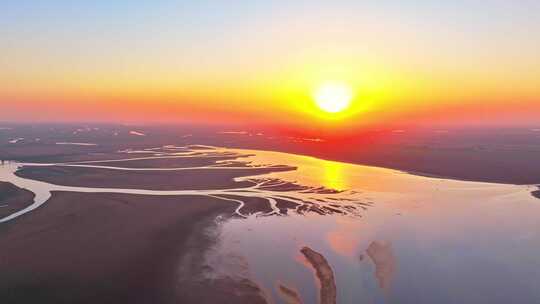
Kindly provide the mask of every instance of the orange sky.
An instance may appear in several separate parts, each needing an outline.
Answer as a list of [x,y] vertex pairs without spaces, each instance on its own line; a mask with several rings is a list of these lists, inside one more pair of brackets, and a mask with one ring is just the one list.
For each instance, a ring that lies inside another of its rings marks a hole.
[[[158,1],[152,4],[109,4],[99,1],[88,4],[59,1],[50,5],[6,4],[0,15],[5,31],[1,31],[0,84],[1,120],[152,122],[252,122],[295,126],[320,125],[355,126],[406,123],[535,123],[540,106],[540,39],[534,39],[533,29],[540,27],[539,5],[533,1],[516,4],[496,1],[490,4],[446,4],[406,2],[397,5],[385,1],[359,4],[342,1],[334,3],[300,1],[296,4],[278,1],[254,4],[248,2],[192,4],[179,1]],[[352,108],[334,118],[324,115],[315,107],[312,96],[319,85],[328,81],[340,81],[349,84],[355,92]]]

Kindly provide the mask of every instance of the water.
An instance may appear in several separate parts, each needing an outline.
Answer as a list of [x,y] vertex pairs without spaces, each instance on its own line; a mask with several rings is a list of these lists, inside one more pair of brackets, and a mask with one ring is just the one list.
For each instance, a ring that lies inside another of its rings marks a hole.
[[[291,303],[291,293],[306,303],[317,303],[319,296],[320,284],[313,267],[300,251],[305,245],[321,254],[332,268],[339,303],[540,303],[540,220],[540,201],[531,195],[532,186],[523,186],[457,181],[416,176],[397,171],[321,160],[313,158],[274,152],[243,150],[203,150],[180,152],[171,146],[166,149],[148,150],[149,158],[186,157],[210,157],[216,153],[236,154],[245,167],[295,166],[296,170],[239,178],[253,182],[253,188],[161,191],[155,190],[77,187],[69,187],[25,179],[14,174],[21,164],[11,163],[0,167],[0,180],[9,181],[36,194],[34,204],[0,221],[5,222],[32,211],[46,203],[52,191],[103,192],[155,195],[204,195],[237,202],[236,217],[220,222],[217,233],[218,241],[204,254],[212,277],[244,277],[260,285],[268,302]],[[253,196],[265,199],[271,207],[271,212],[252,214],[243,213],[243,198]],[[60,164],[72,166],[107,168],[117,170],[182,170],[186,168],[122,168],[122,161],[110,161],[111,166],[84,164]],[[299,205],[284,215],[275,203],[284,198]],[[319,211],[337,204],[337,212],[301,212],[299,206],[316,206]],[[292,182],[305,187],[285,191],[282,187]],[[200,168],[222,170],[227,168],[218,162],[214,165]],[[347,190],[339,193],[328,192],[323,189]]]
[[250,277],[264,287],[267,297],[276,303],[287,303],[280,286],[296,291],[305,303],[316,303],[318,296],[318,283],[313,270],[299,251],[304,246],[308,246],[324,256],[333,269],[336,281],[338,303],[540,303],[540,231],[540,202],[531,196],[532,187],[457,181],[414,176],[395,171],[319,160],[313,158],[269,152],[258,152],[257,159],[262,163],[274,162],[299,166],[297,171],[271,173],[274,177],[298,181],[303,184],[352,189],[359,191],[365,199],[373,201],[374,205],[357,217],[343,216],[338,214],[256,218],[230,220],[221,225],[221,241],[209,254],[211,260],[217,255],[243,256],[245,264],[250,266]]

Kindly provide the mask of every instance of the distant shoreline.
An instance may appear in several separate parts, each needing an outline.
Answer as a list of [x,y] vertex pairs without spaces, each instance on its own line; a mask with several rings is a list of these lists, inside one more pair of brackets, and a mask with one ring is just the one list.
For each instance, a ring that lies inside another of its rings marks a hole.
[[[386,132],[362,134],[344,141],[321,140],[317,141],[280,135],[278,129],[271,132],[254,131],[248,132],[227,132],[225,128],[205,128],[198,125],[169,127],[152,126],[138,127],[146,136],[132,136],[133,126],[111,125],[102,125],[98,128],[82,127],[76,124],[57,125],[40,128],[17,124],[0,133],[0,159],[14,159],[20,161],[42,161],[47,162],[59,160],[83,159],[93,155],[130,148],[148,148],[173,144],[178,145],[198,144],[231,148],[282,152],[315,157],[321,159],[397,170],[420,176],[468,181],[522,185],[540,185],[540,165],[538,165],[538,155],[540,151],[540,136],[530,128],[505,131],[491,129],[441,133],[426,131],[422,133],[404,132],[400,133]],[[96,146],[60,145],[56,143],[92,143]],[[9,143],[18,138],[25,138],[25,140]]]

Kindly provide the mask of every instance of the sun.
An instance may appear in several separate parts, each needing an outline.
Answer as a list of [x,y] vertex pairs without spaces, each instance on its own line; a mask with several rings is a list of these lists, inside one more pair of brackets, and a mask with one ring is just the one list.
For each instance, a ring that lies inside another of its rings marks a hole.
[[345,110],[350,106],[353,95],[353,91],[350,86],[344,83],[334,82],[328,82],[318,87],[314,93],[314,99],[318,107],[322,110],[328,113],[337,113],[341,112]]

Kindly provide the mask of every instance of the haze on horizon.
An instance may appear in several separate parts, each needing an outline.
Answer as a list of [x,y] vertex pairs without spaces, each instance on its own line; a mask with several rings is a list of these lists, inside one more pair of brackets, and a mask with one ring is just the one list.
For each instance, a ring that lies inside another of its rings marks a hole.
[[395,123],[434,123],[525,124],[537,121],[536,113],[540,110],[540,39],[536,32],[540,25],[540,1],[456,1],[452,3],[437,1],[181,1],[53,1],[4,1],[0,6],[0,103],[2,107],[0,121],[89,121],[186,122],[254,122],[289,125],[329,123],[319,116],[312,97],[313,91],[324,81],[343,81],[355,89],[353,108],[337,124],[348,126]]

